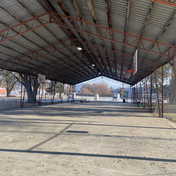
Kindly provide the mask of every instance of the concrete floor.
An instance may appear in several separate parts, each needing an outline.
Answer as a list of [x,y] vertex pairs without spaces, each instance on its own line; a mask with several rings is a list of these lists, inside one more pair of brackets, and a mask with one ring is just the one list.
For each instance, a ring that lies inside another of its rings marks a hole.
[[0,176],[85,176],[89,175],[96,176],[134,176],[138,175],[142,176],[146,175],[159,176],[176,176],[176,124],[165,119],[154,117],[150,114],[132,104],[114,103],[89,103],[78,104],[61,104],[12,110],[0,110]]

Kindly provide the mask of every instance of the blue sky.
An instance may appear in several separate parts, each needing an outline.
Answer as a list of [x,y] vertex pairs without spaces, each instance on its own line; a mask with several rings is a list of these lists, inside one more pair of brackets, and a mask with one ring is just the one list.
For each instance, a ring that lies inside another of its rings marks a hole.
[[[95,83],[106,83],[110,89],[110,87],[111,87],[115,89],[119,88],[117,87],[122,87],[122,83],[121,82],[105,77],[102,76],[95,78],[88,81],[86,81],[82,83],[76,84],[76,91],[79,91],[81,88],[83,84],[88,83],[92,84]],[[130,85],[124,83],[124,87],[130,87]]]

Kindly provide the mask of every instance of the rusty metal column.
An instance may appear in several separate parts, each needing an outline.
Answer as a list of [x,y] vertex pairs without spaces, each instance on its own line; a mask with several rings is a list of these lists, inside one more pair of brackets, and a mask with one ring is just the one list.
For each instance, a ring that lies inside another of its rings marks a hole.
[[145,108],[145,82],[143,83],[144,89],[144,110]]
[[141,81],[140,84],[140,102],[142,106],[142,94],[141,85]]
[[54,91],[52,99],[52,102],[51,102],[53,105],[55,96],[56,86],[56,81],[54,81]]
[[22,104],[22,109],[24,107],[24,103],[25,95],[25,85],[24,87],[23,97]]
[[173,59],[173,64],[174,76],[175,80],[174,78],[175,84],[175,89],[176,87],[176,55]]
[[152,98],[153,88],[153,81],[152,76],[151,74],[150,85],[150,110],[152,113],[152,100],[153,96]]
[[156,71],[154,72],[155,76],[155,81],[156,87],[157,99],[158,107],[159,117],[161,117],[160,105],[158,91],[158,87],[156,75]]
[[132,96],[131,85],[130,87],[130,91],[131,103],[132,101]]
[[141,100],[142,108],[144,106],[143,101],[143,91],[142,90],[141,83],[140,81],[140,85],[141,95]]
[[23,89],[22,78],[21,80],[21,88],[20,101],[20,108],[23,108],[24,107],[24,103],[25,93],[25,85],[24,88],[24,92]]
[[21,83],[21,87],[20,100],[20,108],[22,108],[22,81]]
[[163,103],[163,97],[164,99],[163,94],[163,90],[164,92],[163,87],[164,78],[163,71],[163,66],[162,66],[161,70],[162,74],[161,72],[162,80],[162,86],[161,84],[162,88],[161,92],[162,90],[162,95],[161,108],[161,117],[163,117],[164,110]]
[[148,111],[149,109],[150,105],[149,107],[149,102],[148,89],[148,81],[146,79],[146,87],[147,95],[148,107]]
[[136,102],[137,104],[138,94],[137,83],[136,85]]

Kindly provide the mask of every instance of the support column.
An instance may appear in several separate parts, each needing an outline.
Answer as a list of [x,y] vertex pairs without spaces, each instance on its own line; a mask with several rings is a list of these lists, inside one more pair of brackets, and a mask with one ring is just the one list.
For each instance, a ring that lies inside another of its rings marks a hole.
[[176,87],[176,55],[173,59],[173,64],[174,76],[175,80],[174,78],[175,84],[175,89]]
[[157,99],[158,107],[159,117],[161,117],[160,105],[159,98],[158,87],[156,75],[156,71],[154,72],[155,76],[155,81],[156,87]]
[[144,87],[144,109],[145,107],[145,91],[146,93],[145,88],[145,81],[143,85]]
[[20,108],[22,108],[22,84],[21,82],[21,87],[20,100]]
[[162,90],[162,94],[161,107],[161,117],[163,117],[164,110],[163,103],[163,98],[164,100],[163,94],[164,96],[163,91],[164,91],[163,88],[164,77],[163,72],[163,67],[162,65],[161,70],[162,74],[161,72],[162,80],[162,86],[161,84],[162,88],[161,92]]
[[141,83],[140,81],[140,88],[141,96],[141,100],[142,108],[144,106],[143,101],[143,93]]
[[147,97],[148,107],[148,111],[150,106],[149,103],[148,88],[148,81],[146,79],[146,87]]
[[56,87],[56,81],[54,81],[54,91],[52,99],[52,105],[54,102],[55,95],[56,89],[55,91]]
[[23,108],[24,107],[24,103],[25,93],[25,86],[24,88],[24,92],[23,89],[22,79],[21,81],[21,88],[20,101],[20,108]]
[[150,81],[150,110],[152,113],[152,102],[153,96],[152,98],[153,88],[153,79],[151,74]]

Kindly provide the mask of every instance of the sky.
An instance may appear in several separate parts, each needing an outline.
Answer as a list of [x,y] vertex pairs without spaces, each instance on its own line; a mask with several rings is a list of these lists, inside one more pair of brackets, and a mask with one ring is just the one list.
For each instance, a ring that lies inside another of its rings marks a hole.
[[[96,78],[95,78],[88,81],[83,82],[78,84],[76,84],[76,91],[79,91],[81,88],[83,84],[88,83],[92,84],[95,83],[106,83],[110,89],[112,87],[113,89],[117,89],[119,87],[123,87],[123,86],[122,82],[117,81],[103,76],[101,76]],[[130,85],[124,83],[124,87],[130,87]]]

